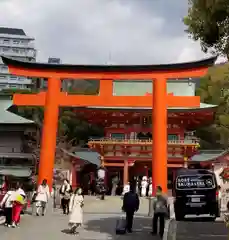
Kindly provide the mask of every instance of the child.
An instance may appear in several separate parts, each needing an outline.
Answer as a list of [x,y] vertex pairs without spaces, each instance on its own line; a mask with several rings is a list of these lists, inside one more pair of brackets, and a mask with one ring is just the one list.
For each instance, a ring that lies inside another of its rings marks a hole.
[[77,188],[72,196],[71,196],[69,209],[70,211],[71,212],[69,221],[70,231],[73,234],[77,234],[76,229],[80,226],[82,225],[83,221],[83,210],[82,208],[84,204],[84,199],[82,194],[82,190],[81,188]]
[[12,197],[14,193],[15,193],[13,189],[10,189],[5,195],[3,199],[2,200],[0,205],[3,210],[4,208],[5,218],[5,226],[11,227],[12,225],[12,215],[13,201]]

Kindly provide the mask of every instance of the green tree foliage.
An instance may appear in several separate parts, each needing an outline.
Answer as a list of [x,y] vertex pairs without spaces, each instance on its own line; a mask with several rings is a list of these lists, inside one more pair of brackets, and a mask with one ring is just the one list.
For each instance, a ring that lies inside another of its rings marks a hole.
[[[103,136],[103,131],[101,127],[92,125],[87,123],[87,122],[81,119],[77,113],[76,109],[68,107],[63,107],[65,108],[60,108],[59,113],[59,125],[58,129],[57,146],[60,142],[62,147],[66,146],[68,149],[72,146],[77,145],[83,141],[85,144],[90,136],[96,136],[100,137]],[[24,107],[16,107],[16,106],[12,109],[15,113],[32,120],[37,124],[39,131],[38,137],[37,141],[41,142],[40,141],[41,132],[43,123],[44,113],[44,109],[41,107],[32,107],[28,106]],[[26,90],[22,90],[11,89],[7,90],[3,90],[0,95],[12,95],[15,93],[27,94],[34,93],[34,91]],[[80,94],[91,95],[97,93],[97,87],[93,90],[93,85],[89,85],[89,88],[83,92],[79,89],[75,94]],[[74,94],[73,88],[70,94]]]
[[210,50],[216,53],[225,55],[229,59],[229,0],[189,0],[189,4],[188,15],[184,19],[184,23],[187,27],[186,32],[190,34],[190,35],[195,41],[199,40],[203,51],[206,52]]
[[200,138],[203,139],[203,146],[211,148],[227,148],[229,144],[229,112],[229,64],[223,64],[225,65],[220,65],[210,68],[207,75],[200,80],[200,85],[197,91],[197,95],[201,96],[201,102],[218,105],[217,111],[216,111],[214,123],[210,126],[207,126],[198,130],[197,133]]

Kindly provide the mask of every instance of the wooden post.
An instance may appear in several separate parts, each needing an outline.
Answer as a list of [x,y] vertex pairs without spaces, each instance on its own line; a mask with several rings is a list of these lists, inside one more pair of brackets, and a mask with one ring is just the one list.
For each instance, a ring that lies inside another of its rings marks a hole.
[[167,99],[166,82],[166,78],[158,78],[153,80],[153,110],[152,114],[153,118],[153,132],[152,161],[152,177],[153,191],[155,194],[156,186],[161,186],[163,191],[163,192],[167,193]]
[[58,125],[59,106],[58,99],[60,93],[61,85],[61,80],[57,78],[48,78],[48,86],[45,103],[44,118],[42,134],[42,138],[39,168],[38,182],[40,185],[45,178],[49,184],[50,192],[52,189],[53,171],[55,160],[56,140]]
[[72,163],[71,171],[72,179],[71,178],[72,182],[72,187],[74,191],[77,187],[77,173],[76,164],[77,166],[76,161],[73,160]]
[[128,174],[129,176],[128,172],[129,170],[128,165],[128,161],[126,158],[124,161],[123,177],[123,181],[124,185],[128,183],[129,179],[129,177]]

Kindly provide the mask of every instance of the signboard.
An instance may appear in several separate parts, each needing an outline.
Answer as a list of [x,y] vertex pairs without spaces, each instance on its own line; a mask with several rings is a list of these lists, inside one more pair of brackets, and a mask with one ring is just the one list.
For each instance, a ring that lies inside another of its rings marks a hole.
[[215,187],[215,183],[213,178],[212,175],[198,175],[190,176],[184,175],[186,176],[181,176],[177,177],[176,184],[176,188],[181,190],[190,189],[211,189]]

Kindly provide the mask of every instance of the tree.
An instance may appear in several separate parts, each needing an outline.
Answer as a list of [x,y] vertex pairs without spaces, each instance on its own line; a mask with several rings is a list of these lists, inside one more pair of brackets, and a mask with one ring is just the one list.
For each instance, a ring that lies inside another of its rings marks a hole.
[[[94,126],[81,119],[77,113],[74,108],[66,107],[64,108],[60,108],[59,113],[58,133],[57,140],[57,148],[60,146],[69,150],[74,146],[79,145],[82,141],[84,145],[90,136],[102,136],[103,132],[102,128],[98,126]],[[28,106],[24,107],[13,106],[12,111],[21,116],[34,121],[38,125],[37,143],[38,147],[40,145],[41,133],[42,128],[43,124],[44,111],[43,107],[32,107]],[[80,90],[82,89],[78,89],[75,94],[88,94],[92,95],[98,93],[98,86],[90,85],[83,91]],[[28,90],[23,91],[14,89],[4,90],[0,93],[3,95],[13,95],[14,93],[18,93],[27,94],[34,93],[34,91]],[[74,94],[73,90],[71,90],[71,94]]]
[[204,145],[210,148],[227,148],[229,144],[228,140],[229,138],[229,78],[229,64],[215,66],[209,69],[208,74],[200,79],[200,85],[196,92],[201,98],[201,102],[205,102],[205,103],[218,105],[218,107],[215,116],[214,123],[210,126],[205,127],[197,130],[197,135],[204,141]]
[[214,53],[221,54],[225,56],[229,59],[229,0],[189,0],[189,4],[188,15],[183,19],[184,23],[187,27],[186,31],[195,41],[199,40],[201,45],[202,50],[205,52],[211,51]]

